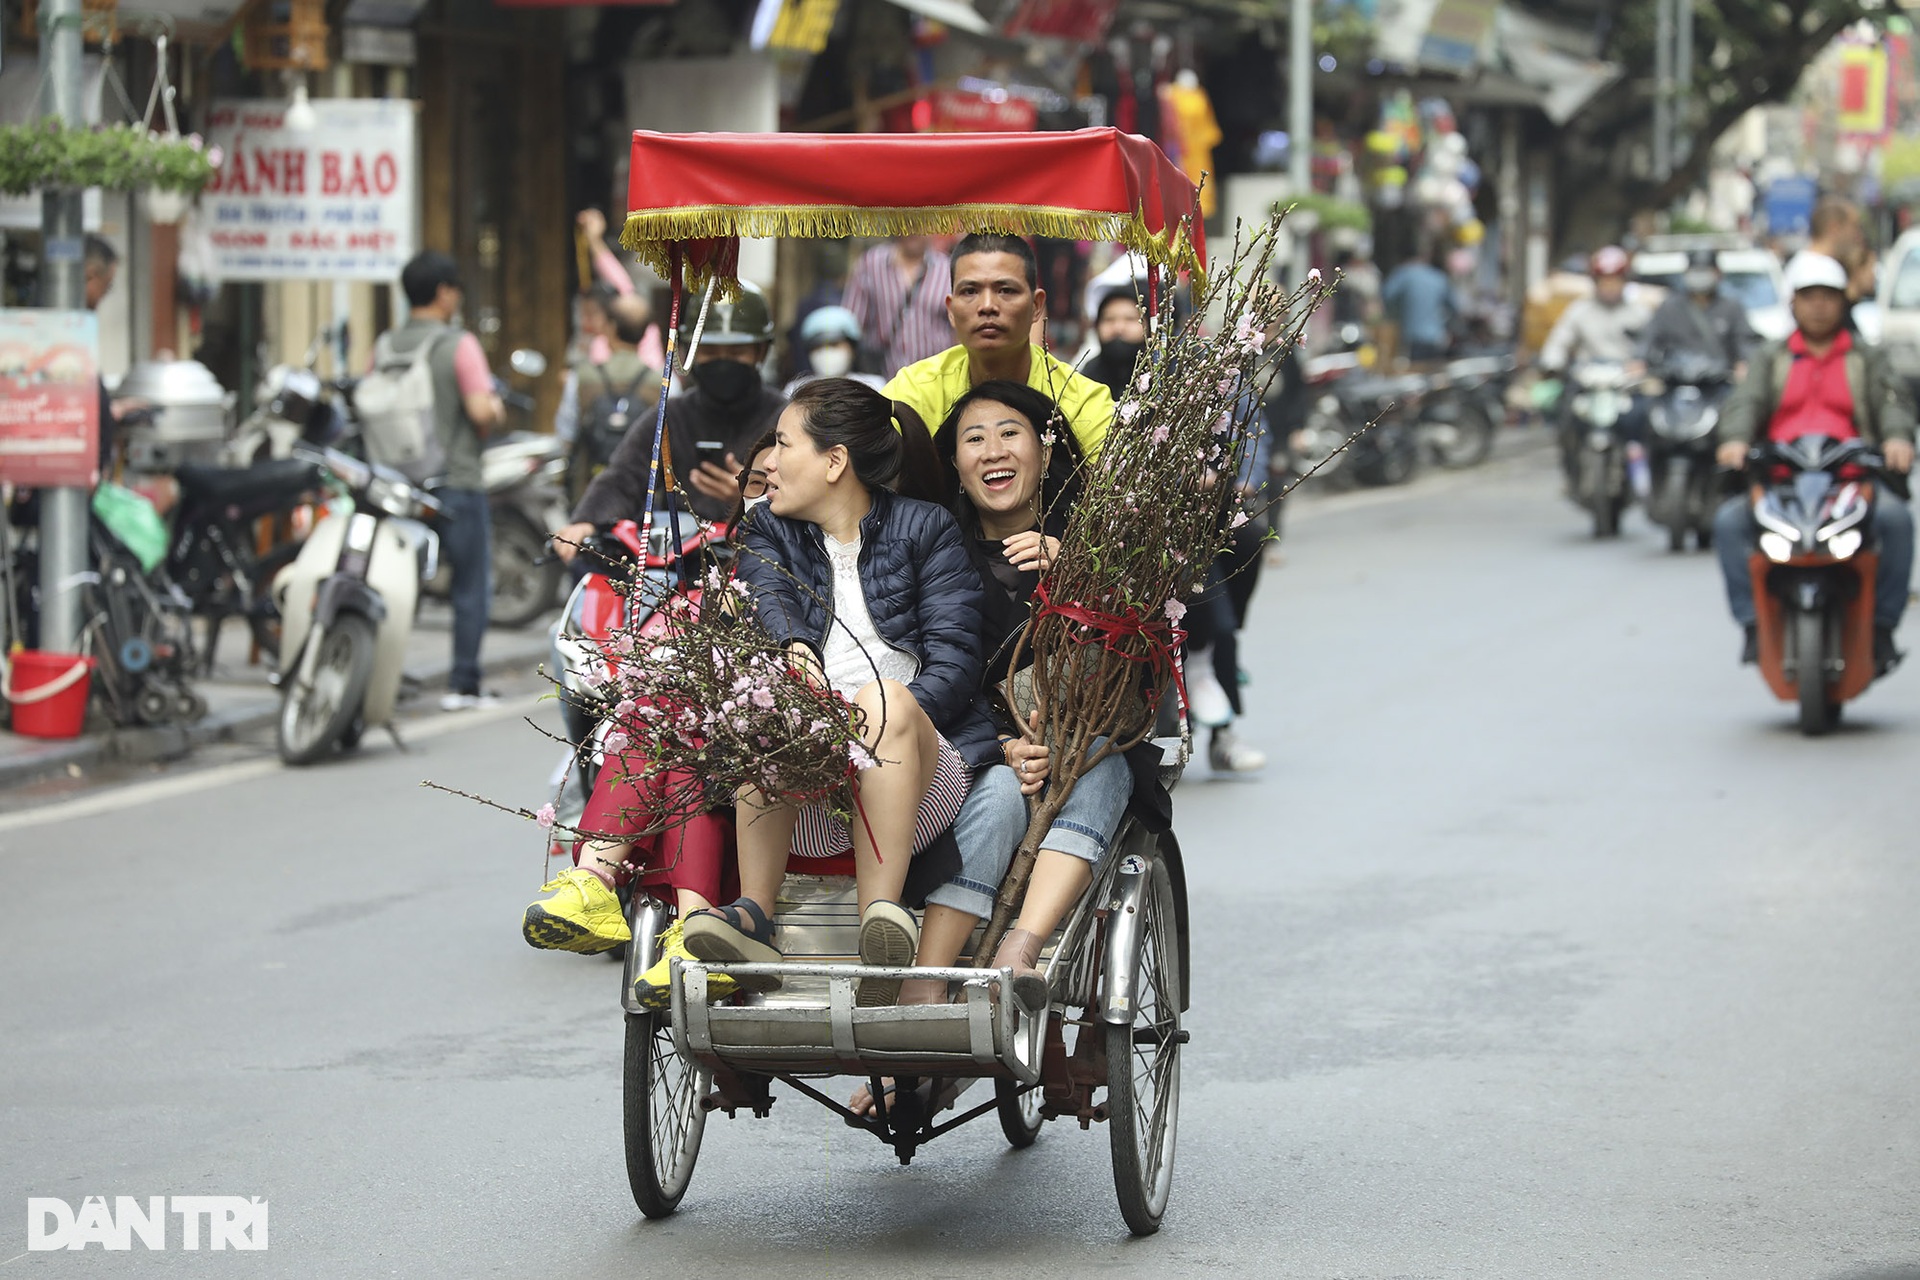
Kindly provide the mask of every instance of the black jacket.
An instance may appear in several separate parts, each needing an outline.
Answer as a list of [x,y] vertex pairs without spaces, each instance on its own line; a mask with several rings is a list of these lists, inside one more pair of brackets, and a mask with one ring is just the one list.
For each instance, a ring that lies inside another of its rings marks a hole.
[[[737,415],[720,411],[697,387],[667,401],[666,426],[676,477],[695,514],[710,521],[731,519],[734,503],[715,501],[692,487],[686,476],[698,465],[697,441],[704,439],[722,440],[743,466],[749,463],[751,449],[772,427],[788,401],[776,392],[765,389],[751,408]],[[657,423],[652,412],[640,416],[629,428],[603,471],[595,478],[573,511],[572,520],[608,526],[624,519],[638,519],[643,512]]]
[[[935,726],[972,767],[998,763],[1001,754],[979,690],[982,672],[982,584],[951,515],[936,505],[875,490],[870,511],[861,523],[860,577],[874,626],[883,639],[917,658],[920,672],[909,688]],[[738,571],[753,592],[758,616],[773,639],[782,646],[798,640],[821,652],[831,623],[832,571],[821,530],[815,525],[783,518],[763,509],[747,524]]]

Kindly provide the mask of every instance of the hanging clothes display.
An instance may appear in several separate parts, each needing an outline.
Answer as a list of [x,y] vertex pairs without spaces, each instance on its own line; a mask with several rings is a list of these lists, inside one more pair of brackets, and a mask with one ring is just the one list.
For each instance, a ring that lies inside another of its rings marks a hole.
[[[1164,113],[1169,119],[1168,139],[1178,141],[1178,154],[1173,157],[1192,181],[1199,184],[1202,173],[1211,173],[1213,152],[1223,138],[1210,98],[1193,72],[1183,70],[1159,91]],[[1218,183],[1216,175],[1203,186],[1201,194],[1203,216],[1210,218],[1216,213],[1218,202]]]

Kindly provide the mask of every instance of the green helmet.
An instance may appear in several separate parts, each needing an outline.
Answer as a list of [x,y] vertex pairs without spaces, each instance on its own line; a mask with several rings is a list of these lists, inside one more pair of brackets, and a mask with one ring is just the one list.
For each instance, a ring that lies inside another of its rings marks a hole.
[[[702,345],[737,346],[770,343],[774,334],[774,324],[765,294],[755,285],[741,279],[732,300],[716,296],[709,309],[705,326],[700,339]],[[678,344],[684,352],[691,343],[700,314],[700,299],[697,295],[683,304]]]

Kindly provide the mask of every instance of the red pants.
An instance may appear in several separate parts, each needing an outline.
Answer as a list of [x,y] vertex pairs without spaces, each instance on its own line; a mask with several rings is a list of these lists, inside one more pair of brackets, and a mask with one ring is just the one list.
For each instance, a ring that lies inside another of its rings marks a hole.
[[[694,892],[713,904],[730,902],[739,895],[733,824],[729,817],[708,810],[704,789],[697,777],[687,771],[658,771],[646,756],[631,750],[607,757],[579,825],[581,831],[633,843],[627,861],[641,868],[641,883]],[[573,856],[577,866],[583,841],[575,841]]]

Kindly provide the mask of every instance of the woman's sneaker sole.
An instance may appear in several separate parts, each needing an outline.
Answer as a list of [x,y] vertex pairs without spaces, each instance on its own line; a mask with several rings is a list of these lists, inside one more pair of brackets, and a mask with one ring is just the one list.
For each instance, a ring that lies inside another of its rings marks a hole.
[[608,938],[597,935],[572,920],[546,912],[536,903],[528,909],[523,920],[523,936],[530,945],[540,949],[567,951],[582,954],[598,954],[614,949],[630,939]]
[[[860,961],[868,966],[907,967],[913,964],[917,947],[915,932],[906,928],[890,913],[875,913],[871,911],[862,923],[859,935]],[[896,1004],[903,979],[868,978],[857,981],[855,1001],[857,1007],[884,1007]]]

